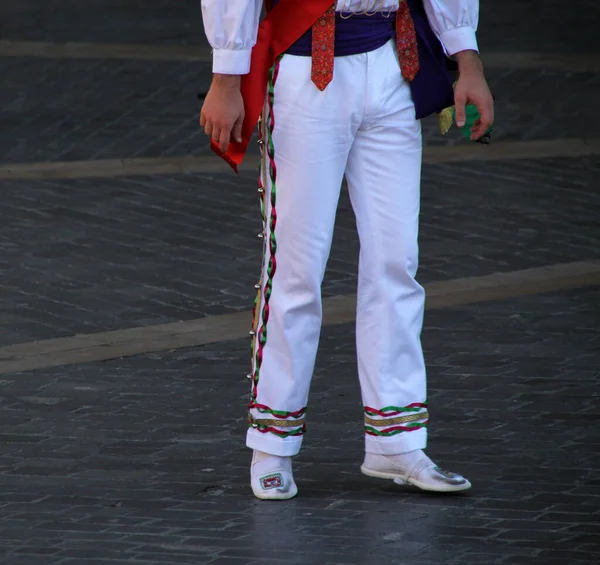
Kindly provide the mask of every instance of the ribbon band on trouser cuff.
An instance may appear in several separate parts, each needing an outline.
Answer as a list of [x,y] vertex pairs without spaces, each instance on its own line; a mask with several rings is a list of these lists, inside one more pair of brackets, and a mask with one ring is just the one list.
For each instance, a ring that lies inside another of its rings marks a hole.
[[250,425],[264,426],[275,427],[303,427],[305,424],[305,419],[292,420],[270,419],[255,418],[249,413],[248,420]]
[[387,419],[373,419],[367,416],[364,417],[365,423],[372,426],[379,427],[385,427],[387,426],[405,423],[414,422],[422,420],[426,420],[429,418],[429,414],[426,410],[425,412],[395,418]]

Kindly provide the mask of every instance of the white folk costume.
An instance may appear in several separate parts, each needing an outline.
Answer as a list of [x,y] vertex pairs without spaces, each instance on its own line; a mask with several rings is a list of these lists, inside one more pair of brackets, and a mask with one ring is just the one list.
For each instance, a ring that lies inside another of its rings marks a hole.
[[[463,490],[471,485],[462,477],[439,470],[421,451],[426,445],[428,416],[425,367],[420,339],[424,310],[424,290],[415,279],[418,262],[418,227],[422,142],[419,118],[450,105],[452,80],[445,71],[438,76],[449,86],[438,87],[432,70],[424,68],[426,57],[438,48],[443,59],[463,50],[477,50],[478,0],[410,0],[408,5],[394,0],[338,0],[335,13],[331,1],[305,31],[270,66],[259,134],[263,157],[259,186],[263,214],[265,253],[252,331],[254,341],[247,445],[254,450],[253,490],[260,498],[288,498],[296,494],[288,457],[299,453],[306,427],[305,414],[321,326],[321,287],[332,239],[337,204],[344,175],[356,216],[360,245],[356,326],[359,376],[364,407],[366,458],[362,470],[369,475],[412,483],[428,490]],[[250,71],[251,51],[256,42],[262,4],[261,0],[202,0],[205,30],[214,52],[214,73],[246,75]],[[279,1],[269,13],[278,18],[286,0]],[[427,98],[448,87],[440,103]],[[421,455],[397,462],[393,458],[409,452]],[[301,11],[298,1],[287,0],[290,7]],[[246,143],[254,123],[244,130]]]

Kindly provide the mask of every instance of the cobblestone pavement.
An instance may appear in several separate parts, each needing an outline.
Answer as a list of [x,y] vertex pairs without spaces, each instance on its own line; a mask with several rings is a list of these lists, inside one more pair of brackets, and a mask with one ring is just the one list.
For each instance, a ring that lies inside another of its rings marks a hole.
[[300,497],[282,504],[258,502],[250,495],[247,480],[248,454],[243,446],[244,410],[247,394],[248,343],[242,340],[168,354],[6,376],[0,385],[3,425],[1,440],[0,544],[7,564],[144,563],[350,565],[376,562],[392,565],[416,562],[423,564],[591,565],[600,557],[598,391],[600,288],[432,312],[427,315],[424,342],[430,369],[429,383],[432,418],[430,452],[443,466],[463,472],[475,482],[473,492],[458,497],[427,496],[362,476],[359,472],[362,444],[361,406],[356,376],[352,326],[326,327],[310,402],[309,434],[296,466]]
[[[174,62],[42,59],[20,57],[0,59],[0,126],[0,162],[18,162],[175,155],[207,153],[207,145],[197,125],[198,93],[206,91],[210,78],[210,64],[198,62]],[[50,4],[34,0],[3,2],[0,8],[0,38],[64,41],[112,41],[118,43],[205,43],[198,0],[174,3],[167,0],[87,0],[85,5],[73,0],[56,0]],[[598,121],[592,118],[600,90],[600,74],[592,72],[573,73],[544,70],[518,70],[509,68],[488,70],[489,81],[497,99],[496,140],[506,140],[596,136]],[[548,0],[498,2],[483,0],[480,35],[483,51],[523,51],[562,54],[598,51],[595,39],[595,22],[600,21],[600,4],[594,0],[580,0],[568,3]],[[460,136],[441,137],[434,119],[425,122],[426,142],[433,145],[462,142]]]
[[[181,320],[248,309],[252,302],[262,246],[256,236],[261,229],[255,175],[249,173],[239,179],[231,175],[186,175],[128,178],[4,182],[0,222],[2,317],[1,345],[26,341]],[[600,158],[588,158],[479,163],[458,163],[425,167],[421,227],[421,281],[428,282],[598,258],[600,254],[600,195],[589,191],[600,176]],[[333,249],[324,287],[326,297],[355,291],[358,243],[350,204],[346,192],[342,195]]]
[[[207,89],[211,70],[207,63],[139,61],[15,58],[0,59],[0,74],[3,78],[0,101],[0,163],[20,162],[209,154],[210,150],[197,122],[199,104],[196,94]],[[497,98],[497,124],[494,140],[505,141],[578,137],[598,137],[598,123],[589,116],[597,104],[600,87],[600,73],[587,72],[572,74],[558,71],[490,69],[488,75],[491,87]],[[441,135],[435,117],[424,121],[424,132],[427,145],[466,143],[455,129],[445,137]]]
[[[465,473],[475,483],[472,493],[454,497],[425,496],[360,475],[362,427],[351,324],[325,328],[314,382],[307,443],[296,465],[301,496],[284,504],[261,503],[250,496],[243,436],[247,393],[248,343],[244,340],[100,363],[82,364],[0,376],[0,563],[8,565],[234,564],[380,565],[588,565],[600,561],[599,401],[600,361],[600,291],[598,287],[427,312],[424,341],[428,363],[432,420],[430,454],[445,467]],[[259,214],[254,174],[240,176],[200,174],[69,180],[0,181],[0,345],[176,321],[243,310],[250,307],[259,260]],[[207,63],[0,57],[0,163],[204,154],[207,146],[196,125],[197,93],[206,89],[210,75]],[[422,283],[600,258],[600,158],[582,157],[425,166],[421,227]],[[0,39],[204,45],[198,1],[138,0],[23,0],[0,3]],[[598,73],[494,68],[488,74],[498,101],[498,141],[597,137]],[[596,28],[600,7],[596,1],[482,0],[481,45],[491,52],[598,53]],[[354,292],[358,245],[348,196],[343,192],[324,294],[330,296]],[[427,144],[462,143],[457,137],[440,138],[432,121],[424,126]]]

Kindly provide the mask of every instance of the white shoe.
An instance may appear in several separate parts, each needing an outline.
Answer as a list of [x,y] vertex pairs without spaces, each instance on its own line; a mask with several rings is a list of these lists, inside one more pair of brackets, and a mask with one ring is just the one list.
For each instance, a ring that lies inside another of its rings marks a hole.
[[368,476],[386,479],[392,479],[397,484],[408,484],[413,485],[425,491],[440,492],[457,492],[467,490],[472,486],[468,480],[460,475],[441,470],[420,450],[411,454],[395,455],[379,455],[367,453],[361,469],[362,473]]
[[298,492],[292,473],[291,457],[280,457],[254,450],[251,467],[251,486],[254,494],[257,498],[265,500],[285,500],[290,499],[296,496]]

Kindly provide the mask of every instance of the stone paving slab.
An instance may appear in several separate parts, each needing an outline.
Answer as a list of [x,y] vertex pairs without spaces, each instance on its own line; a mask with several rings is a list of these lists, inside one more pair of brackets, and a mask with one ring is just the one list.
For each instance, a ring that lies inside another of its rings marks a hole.
[[[598,413],[600,289],[591,289],[428,312],[424,340],[430,371],[430,399],[433,413],[430,452],[445,466],[465,473],[476,483],[473,492],[459,497],[422,496],[360,476],[361,418],[351,325],[325,328],[314,385],[308,443],[297,464],[301,497],[284,505],[263,504],[251,498],[247,484],[248,455],[242,444],[247,393],[248,342],[242,340],[169,353],[0,376],[0,560],[7,565],[236,564],[345,565],[418,563],[422,565],[588,565],[600,560]],[[261,250],[252,235],[260,230],[254,176],[196,175],[1,183],[0,234],[1,344],[167,322],[247,309]],[[21,162],[205,154],[206,144],[196,125],[198,103],[193,96],[209,84],[209,64],[5,58],[0,59],[0,160]],[[599,159],[591,158],[437,165],[425,168],[421,278],[424,282],[599,258],[598,197]],[[23,0],[0,3],[0,39],[204,45],[198,1],[138,0]],[[593,118],[599,90],[597,73],[511,70],[490,70],[490,80],[498,101],[498,138],[508,140],[597,135]],[[482,1],[481,46],[486,50],[568,53],[596,52],[600,5],[593,0]],[[324,289],[326,297],[354,291],[357,243],[349,203],[343,194],[332,259]],[[433,123],[425,125],[429,144],[460,142],[433,136]]]
[[[200,173],[207,175],[218,175],[231,174],[233,169],[224,161],[211,154],[205,155],[170,156],[117,159],[106,159],[0,164],[0,181],[17,181],[58,180],[91,178],[99,179],[128,176],[172,175],[177,174]],[[583,139],[573,138],[562,138],[547,140],[519,141],[495,141],[493,151],[488,150],[488,145],[474,143],[423,147],[423,165],[471,162],[472,166],[480,162],[490,162],[540,159],[596,157],[600,155],[600,137]],[[243,161],[238,168],[238,172],[255,173],[260,156],[258,145],[250,147]]]
[[[4,78],[0,96],[0,161],[4,163],[145,157],[198,155],[210,155],[207,141],[198,124],[200,103],[195,95],[207,91],[210,81],[210,67],[207,63],[186,62],[61,59],[46,59],[31,57],[0,57],[0,75]],[[600,95],[600,74],[595,72],[569,73],[560,70],[488,69],[490,85],[497,98],[496,140],[501,141],[597,137],[597,124],[589,116]],[[425,141],[428,145],[467,144],[457,129],[442,137],[435,117],[423,121]]]
[[600,558],[600,497],[597,413],[600,357],[598,325],[600,288],[428,312],[423,340],[428,361],[432,422],[429,452],[444,466],[463,472],[474,481],[474,490],[461,497],[428,496],[362,476],[358,471],[362,450],[361,410],[351,325],[325,328],[311,396],[306,446],[296,463],[300,497],[284,504],[259,502],[251,496],[247,482],[248,453],[243,446],[249,344],[245,339],[177,352],[3,376],[0,386],[2,417],[0,464],[0,547],[7,565],[102,563],[108,565],[143,563],[247,564],[360,565],[376,561],[385,565],[409,564],[589,565]]
[[156,44],[205,43],[199,0],[143,0],[86,0],[85,4],[77,0],[54,0],[50,3],[39,0],[23,0],[19,2],[1,2],[0,7],[1,34],[4,39],[18,39],[64,41],[87,41],[121,43],[149,43]]
[[[0,6],[1,38],[58,41],[90,41],[120,43],[180,44],[205,44],[199,0],[87,0],[84,4],[79,0],[54,0],[50,3],[39,0],[21,0],[17,2],[2,2]],[[584,51],[597,52],[596,27],[600,17],[600,7],[595,0],[573,0],[567,3],[556,0],[505,0],[501,2],[494,0],[480,0],[481,12],[479,37],[482,49],[539,52],[572,52]]]
[[[3,205],[0,209],[1,290],[2,345],[63,336],[180,321],[249,309],[252,302],[262,247],[256,236],[261,229],[255,175],[245,173],[239,178],[232,175],[190,175],[58,181],[3,182]],[[425,167],[422,210],[420,280],[424,283],[594,259],[600,257],[598,184],[600,160],[592,157],[580,159],[526,160],[517,162],[459,163]],[[358,245],[352,208],[344,191],[340,203],[334,244],[324,287],[325,297],[355,292]]]
[[207,66],[190,63],[36,59],[38,58],[0,58],[0,73],[5,77],[0,95],[2,131],[0,135],[0,158],[7,161],[77,160],[99,158],[151,157],[205,153],[209,151],[205,137],[198,124],[200,102],[195,97],[208,83],[210,75]]
[[[207,316],[186,321],[87,334],[16,344],[0,347],[0,374],[10,374],[29,370],[116,359],[155,352],[170,351],[242,338],[248,336],[248,323],[251,318],[250,309],[242,312],[213,316]],[[540,268],[498,273],[481,277],[468,277],[424,285],[427,300],[425,306],[426,310],[452,307],[554,292],[593,287],[600,285],[600,260],[553,265]],[[323,325],[352,323],[356,316],[356,293],[323,299]]]

